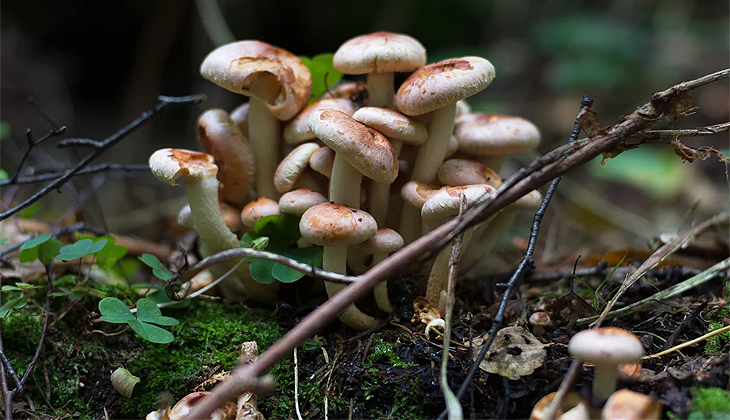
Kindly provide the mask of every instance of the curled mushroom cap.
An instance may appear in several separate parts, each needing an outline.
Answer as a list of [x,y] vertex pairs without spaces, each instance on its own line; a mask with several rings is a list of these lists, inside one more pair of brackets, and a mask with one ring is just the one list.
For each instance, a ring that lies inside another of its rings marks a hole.
[[335,69],[346,74],[365,74],[373,72],[381,73],[390,72],[410,72],[426,63],[426,51],[424,46],[414,38],[407,35],[380,31],[360,36],[351,39],[342,44],[335,53],[333,61]]
[[331,178],[332,170],[335,157],[335,151],[324,145],[311,154],[309,161],[309,164],[312,169],[328,178]]
[[[269,111],[279,119],[285,121],[291,119],[304,107],[311,93],[311,74],[302,61],[293,54],[285,50],[260,41],[248,40],[230,43],[219,47],[209,53],[201,65],[200,72],[203,77],[230,91],[256,98],[264,102]],[[272,95],[268,89],[262,89],[261,85],[271,85],[278,84],[277,93]]]
[[213,177],[217,174],[218,168],[213,162],[213,157],[209,154],[191,151],[183,149],[167,149],[159,149],[150,156],[149,163],[152,172],[157,178],[166,183],[174,186],[178,178],[183,177],[196,178]]
[[459,143],[459,151],[479,156],[491,156],[518,153],[534,149],[539,145],[541,137],[539,129],[531,122],[523,118],[514,116],[496,115],[475,113],[462,116],[455,122],[454,133]]
[[410,116],[420,115],[443,107],[473,95],[483,90],[491,83],[495,76],[495,69],[489,61],[483,58],[469,56],[444,60],[424,66],[415,71],[399,88],[396,97],[396,105],[399,111]]
[[420,210],[427,199],[439,190],[439,184],[420,181],[408,181],[401,189],[400,195],[404,202],[419,209]]
[[300,145],[291,152],[281,161],[276,170],[274,177],[274,184],[276,188],[280,193],[284,193],[290,191],[299,177],[309,165],[309,160],[311,156],[320,146],[316,143],[311,142]]
[[311,130],[308,126],[308,120],[311,114],[315,111],[325,109],[333,109],[341,111],[351,116],[355,111],[354,104],[348,99],[324,99],[311,104],[306,107],[295,117],[284,125],[283,132],[283,137],[286,142],[291,145],[295,145],[305,141],[315,139],[316,135]]
[[349,245],[361,243],[373,236],[377,233],[377,225],[374,219],[367,212],[336,203],[323,203],[309,208],[302,216],[299,226],[302,237],[314,244],[326,246],[333,245]]
[[388,184],[393,182],[398,174],[398,161],[390,143],[383,135],[355,120],[346,114],[339,111],[329,109],[316,111],[309,117],[309,126],[319,139],[341,156],[356,169],[365,176],[377,182]]

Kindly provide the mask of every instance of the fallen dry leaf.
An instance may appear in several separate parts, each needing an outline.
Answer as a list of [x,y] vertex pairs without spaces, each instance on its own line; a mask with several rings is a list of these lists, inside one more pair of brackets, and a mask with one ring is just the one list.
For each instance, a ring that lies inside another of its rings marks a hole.
[[[512,380],[516,380],[523,376],[527,376],[533,373],[535,369],[542,365],[546,357],[544,346],[535,336],[521,326],[514,326],[502,329],[498,332],[490,349],[484,359],[479,363],[479,367],[486,372],[500,375]],[[470,344],[475,347],[480,346],[485,339],[477,338]]]

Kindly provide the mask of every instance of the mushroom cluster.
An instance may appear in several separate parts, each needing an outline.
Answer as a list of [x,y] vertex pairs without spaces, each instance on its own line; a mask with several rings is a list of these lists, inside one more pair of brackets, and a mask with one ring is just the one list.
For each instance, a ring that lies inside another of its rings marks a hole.
[[[155,174],[170,185],[184,177],[190,202],[187,216],[180,216],[200,234],[203,255],[238,246],[238,235],[250,229],[264,216],[285,213],[301,217],[299,246],[323,245],[323,269],[344,273],[361,273],[458,213],[460,195],[465,195],[470,205],[495,191],[502,181],[497,173],[504,155],[536,148],[541,137],[535,125],[519,117],[473,113],[464,100],[488,87],[495,77],[495,69],[487,59],[472,56],[451,58],[428,64],[425,46],[409,35],[377,32],[349,39],[334,54],[333,67],[346,75],[366,75],[366,82],[345,82],[331,88],[322,98],[311,98],[312,75],[301,59],[287,51],[260,41],[240,41],[221,46],[209,53],[200,66],[201,76],[227,90],[250,97],[248,102],[229,112],[219,109],[207,110],[198,119],[197,134],[203,153],[171,149],[158,150],[149,161]],[[488,254],[511,224],[516,210],[536,207],[541,195],[535,191],[469,233],[477,260]],[[236,270],[236,278],[222,283],[222,293],[229,299],[275,299],[277,284],[260,284],[252,278],[245,263]],[[430,275],[427,296],[432,306],[442,308],[446,254],[437,258]],[[374,327],[378,321],[353,305],[339,316],[343,322],[359,331]],[[392,311],[385,283],[375,289],[377,305],[382,312]],[[231,207],[241,211],[242,227],[225,217]],[[342,285],[325,284],[329,296],[340,291]],[[396,85],[396,73],[409,74],[403,83]],[[218,276],[231,265],[212,272]]]

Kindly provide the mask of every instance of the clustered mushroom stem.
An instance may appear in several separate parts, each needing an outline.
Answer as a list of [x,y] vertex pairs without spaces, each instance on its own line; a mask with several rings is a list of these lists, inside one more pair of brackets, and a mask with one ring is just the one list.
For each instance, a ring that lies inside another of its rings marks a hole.
[[430,118],[428,124],[428,137],[425,143],[419,147],[414,165],[412,176],[411,180],[432,182],[436,181],[438,169],[442,163],[447,150],[449,141],[453,131],[456,108],[456,102],[435,110],[430,113]]
[[280,137],[280,122],[266,107],[262,101],[252,97],[250,101],[249,112],[249,120],[250,144],[254,157],[256,184],[256,189],[259,195],[274,200],[278,200],[279,194],[274,185],[274,173],[279,163]]
[[393,72],[381,73],[372,72],[367,74],[368,96],[368,102],[369,106],[384,108],[395,108],[395,99],[394,76]]
[[491,253],[496,246],[505,236],[514,222],[518,210],[509,206],[488,220],[476,226],[474,234],[472,246],[468,248],[462,257],[461,267],[466,271],[473,266],[480,260]]
[[335,155],[330,182],[329,198],[336,203],[341,204],[358,209],[360,208],[360,187],[362,179],[362,174],[349,163],[338,153]]
[[594,372],[593,389],[593,397],[597,399],[608,399],[614,391],[616,386],[617,368],[617,364],[596,364]]
[[[382,310],[388,313],[393,312],[393,308],[389,300],[388,293],[388,288],[387,281],[383,281],[374,286],[374,297],[376,301],[377,306]],[[388,253],[379,253],[374,255],[371,267],[376,265],[388,257]]]
[[[427,284],[426,298],[433,307],[437,307],[442,315],[446,314],[440,301],[442,291],[446,290],[446,283],[448,276],[448,261],[450,257],[452,245],[450,244],[442,249],[437,256],[432,267]],[[462,241],[462,248],[466,248],[472,236],[473,228],[469,228],[464,231],[464,235]]]
[[[346,273],[346,261],[348,245],[336,245],[334,246],[324,246],[323,253],[323,269],[329,271],[343,274]],[[372,328],[378,323],[375,319],[361,312],[354,304],[350,304],[344,311],[340,313],[339,318],[342,322],[354,329],[361,331]],[[344,285],[332,282],[324,282],[327,293],[330,298],[343,289]]]

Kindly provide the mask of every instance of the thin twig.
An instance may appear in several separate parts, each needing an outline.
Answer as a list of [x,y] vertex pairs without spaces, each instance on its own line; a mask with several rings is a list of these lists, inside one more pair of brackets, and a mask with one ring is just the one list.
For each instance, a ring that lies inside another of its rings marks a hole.
[[[104,152],[113,146],[151,118],[155,114],[173,105],[184,104],[197,104],[206,98],[202,95],[191,95],[193,96],[177,97],[159,96],[157,104],[150,110],[146,111],[139,117],[126,126],[103,141],[96,142],[95,149],[92,153],[83,159],[73,168],[69,170],[26,200],[14,207],[0,214],[0,221],[1,221],[15,214],[31,205],[52,191],[60,189],[66,183],[78,172],[88,166],[88,164],[97,158]],[[57,145],[60,147],[70,144],[74,144],[75,139],[71,139],[66,142],[62,141]]]
[[294,364],[294,387],[295,407],[295,411],[297,415],[298,420],[303,420],[300,412],[298,394],[299,390],[298,385],[299,387],[298,363],[298,352],[296,346],[293,352]]
[[376,284],[408,269],[410,265],[432,256],[434,252],[449,243],[459,232],[484,220],[546,182],[594,158],[602,153],[611,151],[629,136],[648,126],[666,113],[683,92],[726,78],[730,75],[730,70],[726,69],[694,80],[682,83],[652,96],[652,100],[627,116],[607,132],[589,139],[582,139],[566,146],[560,147],[536,159],[504,182],[494,194],[467,210],[462,218],[453,219],[436,228],[395,253],[360,276],[358,280],[339,292],[304,318],[261,356],[257,361],[249,365],[235,369],[227,379],[219,384],[191,410],[186,419],[206,418],[213,410],[239,393],[239,382],[258,377],[292,352],[294,348],[333,321],[341,311],[373,289]]
[[659,357],[672,352],[677,351],[695,344],[706,340],[714,336],[730,332],[730,325],[723,327],[716,330],[710,332],[692,340],[685,342],[666,350],[651,355],[643,356],[642,360]]
[[730,122],[724,123],[690,129],[668,130],[647,130],[641,131],[629,137],[629,140],[639,140],[642,142],[651,142],[651,140],[670,139],[681,137],[693,137],[714,135],[730,131]]
[[[127,172],[138,171],[150,171],[149,165],[145,164],[121,164],[106,163],[87,167],[75,173],[75,175],[82,175],[110,171],[123,171]],[[55,172],[13,179],[9,179],[0,181],[0,186],[29,184],[51,180],[62,176],[73,168],[68,168]]]
[[14,174],[7,182],[11,184],[15,184],[24,165],[31,153],[36,147],[44,142],[50,138],[55,136],[59,136],[65,132],[68,127],[64,126],[61,127],[52,129],[48,134],[37,141],[34,140],[31,129],[27,129],[26,134],[26,139],[28,144],[28,148],[22,157],[18,165]]

